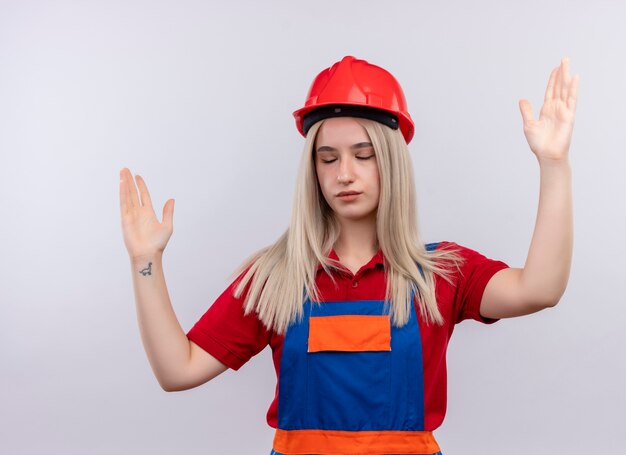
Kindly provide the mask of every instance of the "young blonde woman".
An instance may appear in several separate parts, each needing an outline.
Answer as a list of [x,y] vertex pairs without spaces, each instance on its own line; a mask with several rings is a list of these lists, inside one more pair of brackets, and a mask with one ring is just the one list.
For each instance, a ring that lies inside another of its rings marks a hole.
[[123,235],[131,260],[138,319],[144,347],[155,375],[165,391],[185,390],[203,384],[229,368],[236,370],[269,344],[278,378],[275,397],[268,410],[267,421],[276,431],[271,454],[441,454],[432,432],[443,422],[446,406],[446,348],[455,324],[467,318],[490,324],[498,319],[529,314],[557,304],[568,281],[572,250],[571,180],[568,153],[573,128],[578,77],[570,77],[566,58],[552,71],[538,121],[534,119],[528,100],[520,101],[525,136],[540,166],[540,199],[535,229],[524,268],[512,268],[452,242],[423,244],[418,234],[413,170],[407,147],[413,135],[413,126],[400,85],[388,71],[348,56],[318,74],[311,87],[304,107],[294,112],[297,128],[306,137],[289,228],[275,243],[261,250],[241,265],[236,278],[187,334],[183,331],[170,304],[162,267],[162,254],[173,231],[173,199],[164,204],[162,224],[157,220],[145,182],[125,168],[121,171],[120,194]]

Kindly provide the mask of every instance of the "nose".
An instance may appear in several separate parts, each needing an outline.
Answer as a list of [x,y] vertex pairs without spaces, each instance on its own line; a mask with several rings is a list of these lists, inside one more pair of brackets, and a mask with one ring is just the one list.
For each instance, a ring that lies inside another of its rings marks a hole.
[[337,178],[338,183],[343,184],[350,183],[354,181],[354,174],[349,159],[342,159],[340,164],[339,171]]

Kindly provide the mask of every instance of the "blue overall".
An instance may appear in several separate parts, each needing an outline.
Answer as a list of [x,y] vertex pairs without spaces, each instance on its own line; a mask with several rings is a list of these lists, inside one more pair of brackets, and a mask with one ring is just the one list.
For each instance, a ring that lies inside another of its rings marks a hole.
[[[294,435],[302,432],[288,433],[295,430],[310,430],[317,434],[331,433],[335,430],[350,432],[380,432],[393,438],[398,434],[424,431],[424,409],[422,355],[421,337],[414,304],[412,305],[408,323],[400,328],[392,326],[383,300],[368,300],[313,303],[307,299],[304,305],[304,316],[301,322],[290,325],[285,334],[280,369],[278,397],[278,423],[277,434]],[[317,352],[309,352],[309,331],[311,318],[321,318],[343,315],[376,316],[388,316],[390,336],[390,350],[380,351],[364,350],[360,352],[330,349]],[[344,453],[362,454],[373,453],[369,445],[353,445],[350,441],[350,450]],[[275,437],[272,455],[305,452],[282,450]],[[415,446],[407,451],[404,445],[403,453],[424,453],[415,451]],[[426,453],[441,455],[435,442],[436,450]],[[331,452],[335,454],[344,452],[346,445],[342,445],[343,449]]]

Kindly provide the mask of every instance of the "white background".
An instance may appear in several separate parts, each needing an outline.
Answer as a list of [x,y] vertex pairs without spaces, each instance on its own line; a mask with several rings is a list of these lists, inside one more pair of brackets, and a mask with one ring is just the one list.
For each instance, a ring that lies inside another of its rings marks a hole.
[[457,327],[449,349],[449,403],[446,421],[436,433],[445,455],[623,453],[625,394],[625,277],[623,269],[625,216],[626,70],[626,7],[621,1],[440,1],[282,1],[0,1],[0,452],[7,454],[269,454],[273,434],[264,417],[274,394],[275,375],[267,349],[237,372],[228,371],[202,387],[177,394],[161,391],[144,354],[135,317],[130,267],[120,228],[118,174],[123,166],[145,177],[159,216],[166,199],[175,197],[174,232],[163,258],[169,292],[180,322],[187,331],[226,286],[232,269],[253,251],[275,240],[287,226],[303,138],[296,131],[291,113],[301,106],[315,74],[348,54],[388,68],[404,86],[417,134],[410,146],[418,184],[420,227],[425,241],[451,240],[518,267],[523,266],[533,230],[538,198],[538,165],[523,136],[518,100],[527,97],[538,113],[550,71],[564,55],[571,56],[571,73],[581,75],[577,120],[571,151],[574,187],[575,251],[569,286],[557,308],[488,326],[468,321]]

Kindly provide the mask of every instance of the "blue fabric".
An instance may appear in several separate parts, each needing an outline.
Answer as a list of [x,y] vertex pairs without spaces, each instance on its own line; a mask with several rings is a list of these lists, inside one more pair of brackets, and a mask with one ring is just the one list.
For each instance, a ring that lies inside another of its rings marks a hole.
[[355,315],[386,315],[384,300],[374,300],[312,303],[307,299],[304,305],[304,318],[300,323],[292,324],[285,334],[281,363],[278,408],[278,427],[285,430],[308,429],[359,431],[403,430],[414,431],[424,431],[424,406],[421,338],[413,304],[408,323],[400,328],[391,326],[391,351],[376,351],[348,352],[337,351],[307,352],[310,316]]
[[433,243],[425,244],[425,247],[426,251],[432,251],[436,250],[437,246],[441,243],[440,242],[437,242]]
[[[435,242],[437,243],[433,243],[425,244],[425,250],[428,252],[435,251],[440,242]],[[417,264],[418,268],[419,271],[423,279],[425,276],[423,270],[423,269],[420,264]]]
[[[304,316],[302,320],[289,326],[284,338],[279,381],[278,414],[278,428],[285,430],[315,429],[355,431],[424,431],[424,392],[421,338],[414,304],[412,305],[408,323],[400,328],[391,326],[391,351],[373,351],[351,352],[334,351],[308,352],[309,317],[348,315],[380,315],[389,314],[383,300],[371,300],[313,303],[308,299],[304,303]],[[427,251],[436,250],[438,242],[425,245]],[[269,455],[284,455],[273,450]],[[438,453],[422,455],[443,455]]]

